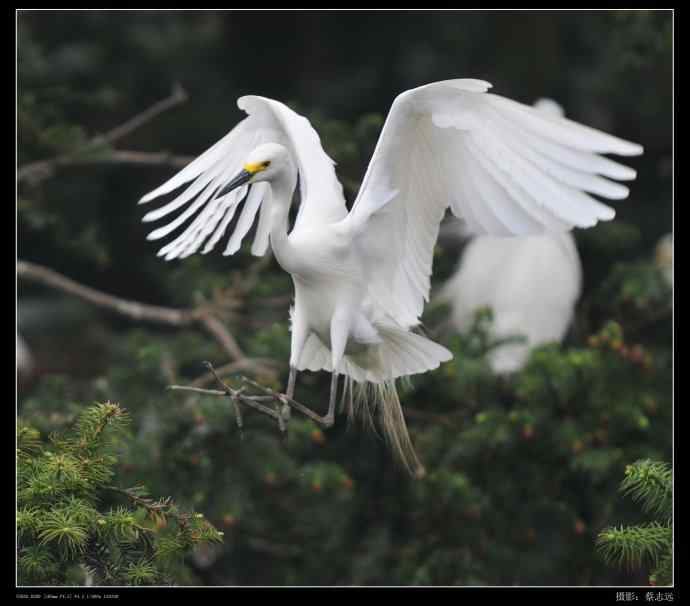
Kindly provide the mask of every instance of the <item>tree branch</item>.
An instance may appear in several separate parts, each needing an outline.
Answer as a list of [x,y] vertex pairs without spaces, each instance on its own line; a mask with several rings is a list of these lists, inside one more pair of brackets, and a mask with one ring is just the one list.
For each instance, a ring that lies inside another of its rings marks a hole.
[[119,126],[114,128],[104,135],[95,137],[90,144],[112,143],[124,137],[155,117],[167,110],[188,100],[188,94],[179,83],[175,83],[170,95],[166,98],[157,102],[150,107]]
[[[208,361],[204,363],[222,390],[204,389],[193,386],[171,385],[168,389],[178,391],[187,391],[200,394],[221,397],[229,397],[233,403],[237,416],[238,427],[242,429],[242,421],[238,404],[244,404],[277,421],[281,432],[286,433],[286,423],[290,418],[290,409],[293,408],[323,427],[330,427],[329,423],[306,406],[289,397],[285,394],[279,393],[243,376],[239,379],[246,385],[238,390],[232,388],[222,381],[213,367]],[[248,395],[244,392],[249,385],[264,395]],[[263,404],[273,402],[274,409]]]
[[[242,360],[235,362],[231,362],[216,369],[217,375],[222,377],[248,369],[247,364]],[[214,375],[209,372],[193,380],[190,384],[191,387],[202,388],[212,383],[216,380]],[[268,367],[276,366],[276,362],[273,360],[265,358],[252,358],[251,363],[263,364]]]
[[183,156],[174,156],[164,152],[158,153],[113,150],[107,156],[95,157],[83,156],[92,148],[111,144],[132,132],[161,113],[187,100],[188,96],[186,92],[179,84],[175,84],[171,93],[167,98],[157,102],[149,108],[103,135],[96,135],[83,146],[76,150],[56,157],[27,164],[19,168],[17,176],[19,182],[28,179],[38,182],[52,175],[57,166],[80,164],[107,163],[115,163],[157,165],[169,165],[180,168],[189,163],[194,158]]
[[214,339],[228,354],[238,369],[259,371],[272,374],[273,370],[264,362],[246,356],[235,339],[222,322],[206,306],[192,309],[179,309],[150,305],[113,296],[83,285],[45,266],[19,260],[17,264],[17,277],[23,279],[48,286],[77,297],[104,308],[109,309],[137,321],[143,321],[179,327],[197,325],[211,335]]
[[183,326],[191,324],[193,320],[191,310],[184,310],[155,306],[119,298],[80,284],[73,280],[45,266],[19,260],[17,264],[17,277],[45,285],[78,297],[96,305],[107,308],[138,321],[149,321],[176,326]]

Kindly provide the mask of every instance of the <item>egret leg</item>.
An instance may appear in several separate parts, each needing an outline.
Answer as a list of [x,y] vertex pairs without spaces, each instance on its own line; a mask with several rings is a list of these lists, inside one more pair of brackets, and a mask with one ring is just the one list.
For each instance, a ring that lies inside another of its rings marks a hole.
[[337,397],[337,390],[338,376],[337,372],[333,372],[332,375],[330,393],[329,404],[329,408],[327,413],[323,419],[324,425],[328,427],[332,426],[334,422],[335,405]]
[[347,415],[349,419],[352,419],[354,415],[353,396],[353,384],[352,380],[350,380],[347,391],[348,391],[347,408]]
[[329,410],[324,419],[325,424],[332,425],[334,421],[334,413],[337,394],[338,370],[340,366],[345,352],[352,319],[350,308],[346,305],[341,305],[335,312],[331,320],[330,333],[331,338],[332,376],[329,405]]
[[286,394],[290,399],[294,399],[295,384],[296,380],[296,376],[297,372],[296,367],[290,366],[289,374],[288,383]]

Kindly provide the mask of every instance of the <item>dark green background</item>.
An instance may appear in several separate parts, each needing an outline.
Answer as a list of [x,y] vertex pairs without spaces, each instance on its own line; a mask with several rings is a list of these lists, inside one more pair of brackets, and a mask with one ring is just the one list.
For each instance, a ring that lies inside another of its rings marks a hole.
[[[602,303],[602,289],[616,263],[650,262],[658,237],[672,230],[672,16],[670,11],[183,11],[20,11],[18,18],[19,166],[78,149],[86,139],[111,129],[169,94],[173,82],[181,83],[191,98],[117,143],[116,148],[196,155],[225,134],[242,116],[234,101],[244,93],[273,97],[308,115],[319,129],[325,149],[337,160],[350,202],[375,144],[378,128],[396,94],[424,83],[449,78],[481,78],[494,84],[493,92],[530,104],[540,96],[556,99],[571,118],[644,145],[645,155],[625,160],[639,172],[628,200],[615,202],[616,222],[576,234],[584,266],[585,288],[578,327],[567,344],[578,347],[607,320],[626,321],[625,312]],[[456,440],[477,441],[477,454],[487,437],[470,433],[474,408],[454,430],[419,427],[422,456],[444,474],[466,472],[474,484],[506,505],[502,523],[515,518],[538,529],[536,544],[508,536],[492,518],[462,518],[474,531],[445,537],[449,551],[441,563],[433,559],[444,550],[423,543],[436,532],[444,543],[444,527],[458,511],[433,508],[444,499],[415,487],[393,466],[383,446],[337,425],[327,450],[280,454],[293,462],[262,462],[267,450],[282,448],[272,428],[258,418],[248,443],[241,447],[228,416],[219,444],[203,446],[210,471],[235,467],[232,482],[184,468],[191,420],[170,410],[177,400],[162,392],[166,382],[156,373],[161,358],[171,354],[179,363],[180,376],[194,379],[205,356],[222,365],[224,355],[200,335],[141,326],[29,284],[19,283],[21,329],[37,359],[38,371],[20,390],[20,413],[48,430],[68,423],[80,405],[107,396],[133,411],[136,424],[153,410],[162,417],[155,462],[145,439],[127,456],[141,466],[130,478],[144,480],[158,492],[195,504],[220,526],[230,502],[246,506],[266,538],[294,540],[312,555],[291,560],[253,550],[247,537],[229,535],[221,566],[194,570],[196,583],[351,584],[599,584],[643,579],[609,571],[595,556],[592,545],[602,523],[616,523],[620,504],[614,490],[627,460],[610,460],[598,481],[581,470],[562,479],[562,497],[588,524],[587,535],[575,547],[551,514],[542,512],[518,486],[511,493],[515,460],[526,460],[539,471],[525,471],[536,484],[552,479],[565,463],[543,452],[503,449],[495,478],[479,468],[444,466],[434,454],[451,448]],[[247,251],[228,259],[216,254],[167,264],[155,257],[156,243],[147,242],[138,199],[173,174],[170,168],[93,164],[58,168],[52,178],[19,186],[18,257],[44,264],[79,281],[118,296],[169,306],[192,305],[252,261]],[[263,493],[265,473],[317,465],[321,458],[345,469],[357,486],[356,500],[312,502],[313,493],[297,481]],[[249,352],[288,362],[287,304],[267,310],[251,307],[229,324]],[[654,436],[632,434],[619,444],[626,456],[670,456],[670,373],[651,388],[668,409]],[[405,397],[410,407],[443,413],[463,406],[464,384],[445,382],[440,374]],[[670,372],[670,318],[638,336],[639,342],[659,349],[664,373]],[[290,294],[290,282],[273,264],[256,298]],[[497,382],[485,374],[473,379],[486,387],[478,401],[511,410],[512,396],[493,391]],[[448,276],[457,259],[457,249],[442,250],[435,263],[435,282]],[[303,398],[326,392],[328,379],[323,376],[304,380]],[[619,374],[610,383],[610,402],[617,401],[627,380]],[[467,349],[455,350],[459,373],[470,365]]]

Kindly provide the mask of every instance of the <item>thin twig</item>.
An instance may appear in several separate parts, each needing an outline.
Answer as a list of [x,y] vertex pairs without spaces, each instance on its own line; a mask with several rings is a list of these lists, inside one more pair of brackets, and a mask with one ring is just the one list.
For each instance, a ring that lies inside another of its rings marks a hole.
[[228,396],[227,392],[224,391],[200,388],[189,386],[173,385],[169,385],[167,388],[168,390],[187,391],[198,393],[205,395],[222,396]]
[[234,402],[238,400],[262,413],[267,415],[276,419],[278,415],[275,410],[261,404],[259,398],[251,396],[245,396],[239,393],[229,393],[225,391],[196,388],[190,386],[176,385],[171,385],[166,388],[173,391],[188,391],[208,395],[224,397],[230,397]]
[[330,427],[330,425],[324,421],[324,419],[312,410],[284,394],[276,392],[246,377],[241,377],[241,380],[259,390],[272,397],[277,401],[290,406],[294,408],[320,425],[324,427]]
[[96,135],[85,144],[74,151],[51,158],[30,163],[19,167],[17,174],[18,182],[29,178],[36,182],[40,181],[52,175],[56,167],[73,164],[110,163],[157,164],[171,165],[175,167],[184,167],[192,158],[181,156],[175,156],[165,153],[152,153],[132,151],[110,151],[107,156],[93,157],[84,154],[94,148],[105,145],[109,145],[122,138],[163,112],[187,100],[188,96],[186,91],[177,83],[168,97],[155,103],[149,108],[103,135]]
[[[105,489],[121,494],[129,498],[135,504],[145,508],[148,512],[152,519],[165,519],[165,516],[170,516],[176,519],[181,526],[186,526],[192,515],[191,513],[176,511],[171,496],[155,501],[153,499],[135,494],[131,489],[125,489],[112,485],[105,485]],[[152,531],[148,528],[138,524],[139,529],[147,531]]]
[[158,115],[188,100],[188,95],[184,88],[179,83],[175,83],[169,96],[155,103],[150,107],[117,127],[114,128],[104,135],[93,139],[92,143],[96,144],[105,143],[111,143],[124,137],[151,120]]
[[247,357],[239,346],[237,342],[221,321],[216,318],[208,308],[180,309],[161,307],[124,299],[110,295],[81,284],[45,266],[19,260],[17,264],[17,277],[45,285],[80,298],[138,321],[146,321],[180,327],[198,325],[211,335],[224,349],[237,366],[245,370],[251,370],[269,373],[274,372],[264,363]]
[[60,166],[100,164],[126,164],[150,166],[154,165],[170,166],[174,168],[183,168],[193,160],[193,156],[179,156],[164,152],[145,152],[130,150],[114,150],[109,152],[107,156],[62,156],[47,160],[39,161],[28,164],[20,168],[18,174],[19,182],[30,176],[35,183],[52,175],[54,168]]
[[[216,369],[216,373],[222,377],[247,369],[247,361],[241,360],[236,362],[232,362]],[[209,372],[193,380],[190,385],[194,387],[203,387],[210,384],[215,380],[214,375]],[[278,363],[274,360],[266,358],[253,358],[249,360],[253,364],[261,364],[267,367],[275,367]]]
[[[290,408],[293,408],[323,427],[330,427],[329,423],[311,409],[282,393],[277,392],[246,377],[240,377],[243,384],[251,386],[265,395],[246,395],[243,388],[237,390],[233,389],[223,382],[213,367],[209,362],[204,362],[206,367],[218,383],[222,390],[205,389],[191,386],[172,385],[167,389],[191,392],[214,396],[229,397],[235,406],[239,403],[245,404],[266,415],[276,420],[282,433],[286,432],[285,422],[290,419]],[[272,402],[275,406],[275,410],[262,404],[262,402]]]

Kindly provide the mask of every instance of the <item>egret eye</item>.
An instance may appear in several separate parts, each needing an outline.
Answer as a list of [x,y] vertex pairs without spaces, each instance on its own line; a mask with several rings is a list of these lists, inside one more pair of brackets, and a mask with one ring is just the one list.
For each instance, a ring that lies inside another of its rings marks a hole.
[[266,161],[262,163],[262,166],[264,169],[269,167],[271,163],[270,161]]

